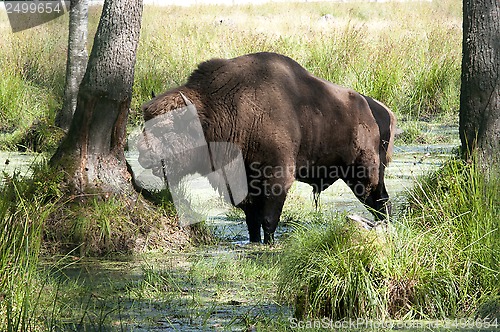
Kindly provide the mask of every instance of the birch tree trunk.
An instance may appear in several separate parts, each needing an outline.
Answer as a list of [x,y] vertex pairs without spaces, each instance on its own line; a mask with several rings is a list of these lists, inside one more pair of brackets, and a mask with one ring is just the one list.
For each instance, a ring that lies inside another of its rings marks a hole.
[[68,131],[76,108],[77,102],[78,91],[87,66],[88,56],[87,50],[88,12],[89,0],[71,0],[71,4],[69,16],[69,29],[66,74],[66,76],[63,105],[61,110],[57,117],[56,124],[65,131]]

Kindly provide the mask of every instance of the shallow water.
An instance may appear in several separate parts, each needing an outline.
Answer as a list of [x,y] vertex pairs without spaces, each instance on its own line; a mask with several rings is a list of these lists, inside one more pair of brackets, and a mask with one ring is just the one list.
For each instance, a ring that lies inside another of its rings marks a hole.
[[[453,152],[459,145],[458,141],[452,144],[416,145],[395,146],[393,159],[386,171],[386,185],[395,209],[404,203],[404,192],[412,187],[418,177],[434,170],[451,156]],[[190,197],[197,212],[204,216],[216,234],[222,238],[237,243],[246,243],[248,235],[242,213],[236,213],[236,217],[229,218],[228,216],[234,215],[234,210],[220,198],[217,192],[213,190],[206,178],[198,176],[192,176],[187,179],[186,184],[190,189]],[[374,218],[357,199],[348,187],[342,181],[338,181],[320,194],[320,208],[324,211],[332,211],[349,214],[357,214],[369,219]],[[10,174],[17,172],[21,175],[25,176],[30,174],[30,167],[35,161],[45,158],[43,155],[0,151],[0,171]],[[148,189],[161,189],[165,187],[164,181],[139,165],[137,152],[133,151],[126,154],[127,160],[131,165],[137,181],[144,187]],[[304,183],[296,182],[287,200],[297,200],[305,209],[314,210],[312,187]],[[286,230],[286,226],[280,225],[277,231],[277,239]]]
[[[412,145],[396,146],[394,152],[393,159],[386,171],[386,185],[395,210],[404,203],[404,192],[411,188],[416,180],[422,175],[434,170],[445,162],[459,145],[458,141],[452,144]],[[208,225],[214,228],[215,233],[219,236],[235,243],[244,243],[248,238],[246,225],[241,213],[235,218],[227,218],[235,212],[229,205],[224,203],[210,185],[206,178],[198,176],[192,176],[187,179],[185,185],[189,188],[189,195],[199,213],[205,216]],[[356,214],[372,220],[374,218],[358,200],[347,186],[342,181],[338,181],[320,194],[320,210],[325,211],[331,211],[349,214]],[[131,164],[136,177],[143,186],[149,189],[160,189],[164,187],[163,181],[153,175],[150,170],[143,169],[137,162],[137,152],[129,152],[127,158]],[[287,201],[293,200],[294,204],[298,202],[307,210],[315,210],[311,186],[297,181],[292,188]],[[287,231],[285,226],[280,225],[277,230],[276,237],[279,238],[282,233]]]
[[31,153],[25,153],[5,151],[0,151],[0,173],[6,172],[4,173],[11,175],[16,172],[23,176],[30,174],[30,167],[38,160],[43,160],[41,159],[45,157],[41,154]]
[[[98,321],[93,315],[110,315],[111,319],[98,330],[114,331],[255,331],[247,328],[250,322],[261,322],[279,321],[278,330],[275,324],[272,330],[341,331],[453,331],[499,331],[498,320],[465,319],[425,321],[419,320],[394,321],[366,320],[361,319],[353,320],[332,321],[323,319],[297,321],[293,317],[293,309],[275,302],[273,294],[257,287],[253,292],[248,290],[258,286],[259,280],[200,280],[192,275],[192,267],[200,262],[209,267],[225,261],[257,258],[264,254],[269,254],[269,248],[265,246],[251,245],[230,245],[226,244],[199,248],[192,252],[161,254],[150,253],[128,260],[85,259],[58,270],[51,276],[66,284],[78,283],[84,292],[76,292],[73,305],[77,311],[84,303],[87,307],[85,313],[76,313],[76,321],[67,318],[68,330],[81,330],[83,326],[95,331]],[[151,274],[161,276],[160,285],[152,278]],[[45,262],[48,269],[52,266],[50,262]],[[311,330],[307,327],[320,327]]]
[[[198,248],[194,251],[185,253],[149,254],[129,260],[83,260],[59,270],[53,275],[65,282],[77,282],[87,286],[96,304],[96,311],[108,310],[113,313],[117,306],[120,312],[111,329],[142,331],[158,330],[165,331],[182,331],[229,330],[243,330],[247,325],[246,319],[255,318],[260,321],[279,319],[290,328],[295,327],[290,321],[292,308],[280,306],[272,298],[259,300],[241,297],[239,291],[248,285],[232,285],[230,280],[224,281],[225,287],[209,281],[203,287],[195,286],[189,278],[190,268],[198,262],[234,259],[265,254],[264,246],[248,245],[246,226],[241,214],[233,212],[216,198],[208,182],[200,178],[191,178],[193,190],[192,196],[202,206],[207,207],[208,222],[222,241],[219,245]],[[410,189],[418,177],[435,169],[451,156],[458,143],[452,144],[401,146],[396,146],[393,160],[387,170],[386,181],[389,193],[396,206],[402,203],[404,190]],[[321,194],[321,208],[357,214],[370,218],[371,216],[345,185],[340,181]],[[127,296],[131,289],[141,289],[138,285],[148,281],[146,274],[147,270],[168,271],[162,278],[169,278],[180,292],[172,298],[148,298],[147,293],[140,300]],[[404,323],[392,322],[379,328],[358,326],[357,331],[391,330],[406,331],[430,330],[437,331],[479,331],[478,327],[451,322],[432,321],[428,322],[410,321]],[[0,169],[10,174],[16,170],[23,174],[29,174],[28,168],[39,155],[0,152]],[[147,170],[141,169],[136,160],[138,155],[130,152],[128,159],[140,181],[151,189],[163,187],[163,181],[155,177]],[[302,183],[296,183],[292,192],[292,208],[296,201],[312,210],[314,205],[310,187]],[[100,298],[111,289],[119,289],[115,298]],[[214,298],[218,292],[227,292],[227,300],[217,302]],[[277,237],[288,230],[286,225],[280,225]],[[385,322],[366,322],[376,327]],[[498,331],[498,327],[481,329],[485,331]],[[46,261],[46,265],[49,269],[54,264]],[[91,301],[85,297],[81,301]]]

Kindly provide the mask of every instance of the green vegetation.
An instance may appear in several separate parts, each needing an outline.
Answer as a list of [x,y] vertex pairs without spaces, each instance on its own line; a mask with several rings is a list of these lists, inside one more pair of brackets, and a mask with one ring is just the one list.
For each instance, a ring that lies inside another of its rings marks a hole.
[[[342,216],[323,211],[313,212],[310,203],[293,194],[284,211],[286,224],[294,228],[273,247],[231,244],[223,240],[208,246],[169,247],[163,243],[147,246],[143,236],[140,253],[130,254],[118,245],[124,245],[123,235],[140,241],[141,222],[132,227],[120,201],[90,201],[71,218],[62,218],[69,209],[59,201],[57,178],[42,167],[46,181],[38,182],[17,176],[7,177],[0,196],[0,228],[7,231],[1,233],[0,287],[0,329],[10,331],[60,330],[71,331],[122,330],[160,327],[181,330],[187,326],[203,330],[254,329],[258,331],[282,331],[290,329],[292,316],[300,320],[331,318],[332,322],[365,319],[383,320],[488,319],[500,318],[500,239],[499,178],[497,173],[485,174],[473,165],[453,159],[435,172],[424,177],[408,195],[406,209],[396,215],[394,226],[376,231],[366,231]],[[88,254],[113,254],[112,260],[81,258]],[[149,241],[161,235],[172,241],[172,233],[149,232]],[[53,238],[56,231],[69,237],[73,247],[64,247],[63,236]],[[150,218],[158,218],[158,212],[149,210]],[[67,230],[71,225],[80,227],[79,231]],[[238,218],[238,212],[232,211],[231,216]]]
[[[394,227],[370,233],[345,220],[345,216],[315,210],[311,201],[293,193],[286,202],[282,220],[289,229],[275,247],[231,244],[231,236],[212,237],[208,223],[185,232],[172,225],[174,210],[166,192],[158,193],[158,209],[126,200],[77,197],[65,202],[59,186],[62,174],[55,174],[44,166],[36,166],[32,177],[2,174],[0,188],[0,331],[108,331],[162,329],[181,330],[188,326],[203,330],[234,330],[281,331],[290,329],[290,318],[309,319],[328,317],[334,320],[363,318],[380,320],[397,319],[500,318],[500,201],[498,173],[484,174],[473,165],[453,159],[436,172],[421,179],[396,212]],[[316,75],[382,100],[396,112],[404,131],[399,142],[423,144],[449,142],[448,138],[434,122],[453,126],[458,108],[461,29],[461,9],[459,0],[448,0],[417,3],[277,3],[255,6],[146,7],[137,63],[130,126],[141,123],[140,106],[152,94],[183,83],[198,63],[213,57],[231,57],[255,51],[275,51],[291,56]],[[0,72],[0,149],[52,151],[62,134],[53,124],[61,103],[64,80],[67,16],[28,31],[10,34],[5,14],[0,14]],[[91,8],[90,37],[96,28],[100,10]],[[226,219],[243,224],[241,211],[232,210]],[[88,259],[88,255],[104,256],[109,259]],[[190,241],[193,233],[200,241]]]
[[[62,174],[53,172],[43,160],[32,165],[32,176],[26,177],[18,172],[11,175],[4,172],[0,180],[0,283],[0,331],[26,331],[51,330],[64,323],[67,313],[68,300],[71,305],[71,317],[78,321],[75,314],[82,314],[81,321],[89,314],[90,326],[105,324],[87,306],[92,298],[87,298],[89,288],[82,287],[77,281],[61,277],[65,270],[82,257],[91,256],[119,257],[160,248],[164,250],[178,250],[189,245],[190,229],[179,229],[171,207],[167,203],[155,210],[140,198],[134,201],[112,198],[106,200],[92,196],[66,197],[61,191]],[[47,262],[48,257],[59,257],[63,258]],[[196,234],[201,232],[199,227],[192,231]]]
[[38,304],[36,300],[41,294],[38,289],[39,283],[37,276],[37,267],[42,239],[42,230],[44,222],[54,209],[54,204],[46,202],[46,195],[43,191],[33,190],[25,182],[19,181],[19,173],[12,177],[8,177],[0,189],[0,312],[0,330],[5,331],[29,331],[35,324],[33,316]]
[[394,226],[382,232],[369,232],[356,226],[347,224],[344,218],[334,217],[325,219],[326,227],[298,225],[285,246],[279,292],[282,298],[295,307],[295,315],[300,318],[330,317],[335,320],[364,318],[385,319],[436,319],[474,317],[499,317],[500,271],[500,197],[498,172],[487,176],[475,166],[453,159],[435,173],[423,178],[410,194],[408,210],[398,217]]
[[[458,103],[461,45],[460,2],[449,1],[448,6],[420,4],[337,4],[333,6],[326,4],[270,4],[238,7],[212,6],[201,7],[198,15],[192,17],[192,8],[146,8],[137,64],[135,89],[134,110],[139,110],[139,105],[150,96],[151,90],[160,91],[183,83],[199,62],[215,57],[227,58],[258,51],[271,51],[285,54],[296,60],[317,76],[352,88],[383,101],[404,119],[431,118],[448,118],[457,113]],[[429,16],[429,11],[438,16],[446,18],[437,22]],[[168,35],[163,31],[177,31]]]
[[279,292],[282,298],[294,306],[296,318],[319,317],[325,316],[339,319],[350,317],[363,317],[373,318],[378,317],[383,307],[380,302],[377,286],[382,280],[373,266],[379,250],[374,233],[365,234],[354,225],[345,224],[345,219],[333,217],[331,223],[326,227],[298,225],[288,241],[289,245],[284,249],[283,266]]
[[[139,105],[150,99],[151,91],[159,92],[183,83],[200,62],[216,57],[231,57],[258,51],[273,51],[290,56],[316,75],[341,85],[348,86],[382,101],[396,112],[400,121],[420,119],[452,122],[457,115],[458,105],[461,46],[461,2],[456,0],[427,3],[339,3],[334,5],[327,3],[273,3],[255,6],[199,6],[195,8],[146,6],[137,59],[130,125],[134,126],[142,122]],[[14,34],[9,31],[6,14],[0,16],[0,30],[3,40],[0,48],[0,149],[28,148],[43,151],[53,150],[61,136],[54,126],[54,119],[62,103],[67,41],[67,15],[38,27]],[[89,37],[95,32],[100,12],[98,7],[92,7],[91,11]]]
[[9,27],[6,14],[3,10],[0,15],[2,42],[0,46],[0,70],[2,74],[0,81],[0,150],[13,149],[43,151],[56,148],[58,139],[62,136],[54,126],[55,116],[61,101],[64,84],[65,66],[65,48],[67,44],[67,35],[61,25],[60,20],[39,27],[34,29],[12,34]]
[[[269,248],[258,246],[237,248],[233,251],[220,251],[215,247],[201,247],[181,250],[182,241],[171,232],[148,232],[150,244],[143,238],[135,255],[118,255],[119,248],[114,248],[113,260],[83,259],[85,253],[110,253],[109,243],[122,243],[123,239],[110,233],[122,231],[124,215],[118,211],[122,206],[116,202],[90,202],[88,211],[79,210],[79,215],[74,218],[74,226],[95,227],[95,233],[83,235],[80,230],[73,236],[87,236],[72,242],[81,241],[81,246],[74,248],[63,255],[47,255],[48,251],[63,250],[61,240],[47,238],[57,228],[50,224],[56,220],[62,234],[69,223],[59,219],[68,209],[60,205],[50,186],[37,186],[30,180],[23,180],[16,176],[8,178],[0,193],[0,226],[3,231],[0,235],[0,331],[110,331],[134,328],[162,326],[182,330],[183,326],[197,325],[201,329],[212,329],[222,325],[228,328],[256,326],[265,330],[284,323],[287,308],[274,304],[276,276],[279,271],[277,259]],[[174,243],[176,247],[163,243],[153,246],[154,238],[162,236]],[[140,239],[129,232],[127,241]],[[159,212],[150,211],[155,218]],[[160,247],[162,252],[154,254]],[[270,307],[274,311],[266,313]]]

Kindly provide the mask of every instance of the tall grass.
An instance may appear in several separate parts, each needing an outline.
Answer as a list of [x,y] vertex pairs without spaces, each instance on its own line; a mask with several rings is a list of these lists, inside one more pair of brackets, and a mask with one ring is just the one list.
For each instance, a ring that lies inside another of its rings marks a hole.
[[[272,51],[291,56],[314,74],[336,83],[354,88],[363,93],[381,100],[398,113],[399,118],[414,118],[452,117],[458,111],[459,75],[461,48],[461,1],[448,0],[436,2],[410,3],[275,3],[252,6],[145,7],[137,59],[130,125],[141,122],[140,105],[150,99],[151,91],[160,92],[183,83],[200,62],[216,57],[228,58],[256,51]],[[67,16],[62,17],[40,27],[14,34],[10,33],[5,13],[0,15],[0,25],[3,41],[0,47],[0,69],[3,74],[0,80],[0,111],[2,122],[0,142],[5,146],[12,147],[21,140],[26,131],[36,120],[44,119],[51,126],[61,104],[64,79],[67,38]],[[97,25],[100,13],[99,6],[90,9],[89,48]]]
[[[383,101],[397,112],[410,118],[429,117],[457,112],[458,106],[461,31],[460,22],[460,2],[449,1],[445,4],[334,4],[272,4],[248,7],[201,6],[197,15],[192,15],[193,10],[180,8],[146,8],[138,59],[135,101],[139,103],[150,96],[152,90],[162,90],[184,82],[197,63],[213,57],[231,57],[251,52],[271,51],[285,54],[295,59],[314,74],[339,84],[349,86]],[[431,15],[446,15],[438,23]],[[167,34],[163,31],[176,31],[179,35]]]
[[376,271],[377,249],[376,237],[367,237],[358,229],[352,225],[345,225],[336,222],[329,224],[327,228],[323,229],[317,226],[299,226],[288,241],[289,245],[285,250],[279,292],[281,297],[294,305],[296,317],[321,317],[325,316],[338,318],[349,317],[377,317],[383,314],[383,299],[380,295],[378,287],[383,281],[381,273]]
[[[326,316],[336,319],[350,318],[439,319],[481,316],[498,317],[500,286],[500,196],[498,191],[500,180],[498,172],[486,175],[473,164],[466,164],[461,161],[451,161],[435,173],[425,178],[410,194],[410,205],[405,214],[399,217],[393,231],[385,231],[384,235],[363,231],[349,225],[341,218],[330,219],[326,231],[315,228],[301,228],[292,235],[286,248],[280,286],[280,293],[283,299],[294,305],[296,315],[301,318]],[[483,308],[497,308],[488,311]]]
[[54,204],[47,202],[45,192],[34,189],[24,181],[19,179],[19,174],[4,179],[0,187],[0,251],[0,331],[29,331],[36,324],[38,299],[40,295],[38,272],[38,260],[42,237],[43,222],[54,208]]
[[[66,34],[62,24],[63,18],[39,27],[13,34],[9,31],[9,27],[5,11],[0,11],[0,31],[2,38],[0,45],[0,105],[0,149],[27,149],[46,150],[46,146],[54,148],[55,143],[52,138],[55,117],[62,100],[62,92],[64,87]],[[36,134],[29,140],[39,140],[33,143],[25,140],[27,136],[33,135],[32,128],[40,133],[42,137]]]
[[435,249],[443,265],[443,272],[454,273],[457,308],[450,313],[464,311],[470,313],[488,296],[498,296],[500,291],[500,194],[498,190],[500,186],[500,174],[495,166],[487,173],[474,163],[465,163],[459,159],[445,164],[442,169],[431,176],[419,186],[415,188],[412,196],[414,204],[409,208],[409,218],[413,223],[412,227],[415,232],[424,234],[428,233],[429,240],[428,246]]

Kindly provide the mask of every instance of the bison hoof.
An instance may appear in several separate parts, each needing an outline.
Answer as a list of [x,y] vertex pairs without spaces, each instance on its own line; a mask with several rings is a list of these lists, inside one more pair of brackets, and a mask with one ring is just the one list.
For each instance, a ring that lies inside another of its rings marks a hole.
[[274,233],[270,234],[264,234],[264,244],[268,244],[270,245],[274,244]]

